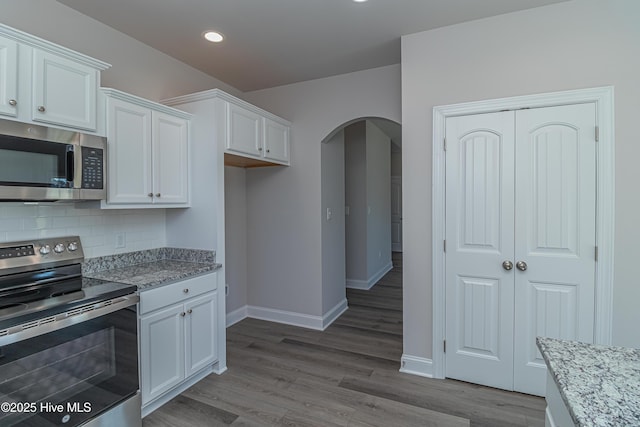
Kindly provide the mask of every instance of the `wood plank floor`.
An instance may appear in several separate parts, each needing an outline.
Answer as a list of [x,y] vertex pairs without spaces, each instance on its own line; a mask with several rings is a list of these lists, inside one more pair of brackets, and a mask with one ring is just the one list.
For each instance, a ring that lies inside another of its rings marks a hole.
[[326,330],[322,332],[251,319],[246,319],[227,329],[228,371],[221,376],[211,375],[142,420],[144,427],[169,426],[385,426],[433,426],[544,427],[544,399],[451,380],[436,380],[398,373],[402,349],[402,254],[393,254],[394,268],[369,291],[347,290],[349,309]]

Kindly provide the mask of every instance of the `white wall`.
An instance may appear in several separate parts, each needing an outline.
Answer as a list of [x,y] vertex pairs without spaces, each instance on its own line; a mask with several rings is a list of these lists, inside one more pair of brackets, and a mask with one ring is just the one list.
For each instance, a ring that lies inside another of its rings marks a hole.
[[637,160],[640,156],[635,125],[640,109],[640,24],[640,2],[633,0],[580,0],[494,17],[407,36],[402,39],[403,183],[404,189],[403,223],[404,229],[404,354],[427,358],[431,357],[432,322],[431,315],[431,163],[432,107],[439,105],[528,94],[610,85],[615,86],[616,176],[616,224],[613,344],[640,348],[640,331],[630,326],[640,324],[640,290],[635,269],[640,231],[636,221],[640,214],[640,201],[636,185],[638,178]]
[[225,167],[225,174],[224,178],[225,190],[225,263],[226,281],[229,286],[229,294],[226,301],[226,308],[227,314],[247,305],[247,244],[246,221],[247,206],[246,193],[246,169],[235,167]]
[[[2,23],[112,64],[111,68],[102,73],[102,85],[119,89],[153,100],[218,87],[235,94],[237,90],[109,27],[55,1],[47,0],[0,0],[0,19]],[[0,241],[72,234],[79,234],[86,250],[86,257],[92,257],[159,247],[167,244],[165,209],[152,209],[125,211],[75,210],[72,205],[36,208],[2,203],[0,207]],[[122,249],[116,249],[114,232],[126,232],[127,246]],[[171,215],[179,213],[179,209],[172,211]]]
[[[354,282],[368,282],[367,255],[367,158],[366,121],[360,121],[346,127],[344,132],[345,136],[344,152],[345,162],[345,205],[349,207],[349,214],[346,218],[345,230],[346,252],[346,277],[348,286],[357,287]],[[323,163],[323,172],[325,167]]]
[[400,65],[395,65],[252,92],[244,93],[247,100],[291,121],[291,167],[274,170],[252,170],[247,172],[248,232],[251,236],[249,255],[251,262],[248,272],[249,304],[318,316],[323,314],[321,291],[322,287],[321,219],[323,214],[321,203],[321,141],[344,124],[363,117],[380,117],[400,122]]
[[[321,161],[323,166],[321,177],[321,190],[322,208],[325,213],[321,220],[322,238],[322,299],[323,313],[327,312],[345,300],[346,296],[345,273],[345,214],[344,210],[345,198],[345,171],[344,132],[340,132],[327,142],[321,144]],[[326,213],[327,209],[331,209],[331,218],[327,219]]]
[[390,156],[390,138],[385,134],[373,123],[366,121],[366,186],[367,208],[366,218],[367,238],[366,242],[367,262],[367,280],[372,281],[382,273],[388,271],[391,264],[391,231]]

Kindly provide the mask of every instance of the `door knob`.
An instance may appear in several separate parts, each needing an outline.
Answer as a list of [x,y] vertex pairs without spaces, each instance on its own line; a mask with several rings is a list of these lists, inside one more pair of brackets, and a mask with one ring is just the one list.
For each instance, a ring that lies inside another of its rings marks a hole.
[[518,261],[516,264],[516,268],[521,271],[523,271],[527,270],[527,263],[523,261]]
[[17,101],[15,99],[11,99],[8,101],[9,105],[14,106],[18,105],[17,104]]
[[512,270],[513,266],[513,263],[511,261],[507,260],[506,260],[502,263],[502,267],[506,270],[508,271]]

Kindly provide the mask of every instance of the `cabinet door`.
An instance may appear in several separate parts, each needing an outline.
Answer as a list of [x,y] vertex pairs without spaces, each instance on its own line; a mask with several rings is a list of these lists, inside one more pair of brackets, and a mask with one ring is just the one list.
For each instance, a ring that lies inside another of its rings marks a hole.
[[153,164],[154,204],[186,204],[188,200],[188,121],[184,119],[154,111],[152,115],[153,124],[152,128],[153,140],[153,148],[152,152]]
[[185,378],[184,342],[184,318],[183,305],[179,304],[140,318],[140,363],[142,398],[143,404],[147,403],[180,383]]
[[185,303],[186,321],[186,377],[190,376],[206,366],[211,364],[217,360],[217,347],[216,343],[217,325],[216,315],[217,299],[217,292],[212,292]]
[[265,118],[264,121],[264,155],[265,159],[271,160],[284,163],[289,164],[290,160],[289,149],[289,127],[269,119]]
[[117,99],[109,98],[108,103],[107,119],[108,153],[108,170],[107,203],[112,204],[129,204],[152,203],[152,196],[151,133],[151,110]]
[[228,103],[227,116],[227,139],[226,146],[227,150],[233,151],[259,157],[262,153],[262,117],[258,114],[236,105]]
[[18,79],[17,75],[18,65],[18,55],[17,57],[18,47],[17,42],[8,38],[0,37],[0,114],[15,117],[17,116],[17,91]]
[[97,114],[97,93],[98,71],[93,68],[53,54],[35,49],[33,55],[33,88],[32,119],[36,121],[51,123],[71,127],[95,131]]

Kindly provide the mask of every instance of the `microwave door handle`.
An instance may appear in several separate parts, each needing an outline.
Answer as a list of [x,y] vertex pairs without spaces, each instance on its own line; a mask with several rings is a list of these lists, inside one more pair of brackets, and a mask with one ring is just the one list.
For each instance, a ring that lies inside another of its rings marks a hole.
[[66,180],[71,183],[73,183],[74,179],[75,162],[74,155],[73,147],[72,146],[70,150],[66,152]]

